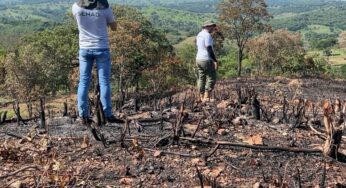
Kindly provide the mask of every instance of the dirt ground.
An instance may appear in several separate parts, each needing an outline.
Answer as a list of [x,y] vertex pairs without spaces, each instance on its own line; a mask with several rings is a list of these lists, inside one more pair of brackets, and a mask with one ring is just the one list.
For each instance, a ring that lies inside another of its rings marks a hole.
[[[47,118],[48,130],[46,132],[39,128],[40,120],[31,121],[26,124],[8,123],[0,125],[0,187],[202,187],[274,187],[346,187],[346,144],[345,133],[336,159],[325,157],[319,151],[324,143],[324,130],[321,106],[324,98],[332,102],[339,98],[343,102],[346,98],[346,80],[292,79],[278,77],[272,78],[236,79],[219,81],[212,96],[217,100],[204,104],[196,102],[196,91],[189,89],[161,99],[139,99],[140,109],[136,112],[130,100],[118,115],[128,120],[128,124],[107,124],[99,129],[106,139],[104,143],[97,141],[86,126],[76,122],[73,117],[62,117],[58,114]],[[255,120],[249,93],[254,90],[261,105],[261,120]],[[295,104],[298,99],[316,107],[315,112],[309,108],[304,109],[304,116],[298,117]],[[284,109],[286,99],[286,112]]]

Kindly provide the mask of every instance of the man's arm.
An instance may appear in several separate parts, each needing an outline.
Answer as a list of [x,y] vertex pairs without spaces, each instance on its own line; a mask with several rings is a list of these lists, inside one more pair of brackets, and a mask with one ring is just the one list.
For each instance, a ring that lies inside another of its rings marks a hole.
[[214,64],[214,67],[216,71],[218,68],[218,62],[214,53],[212,46],[208,46],[207,49],[209,57],[211,58]]
[[117,26],[116,22],[111,22],[109,25],[112,31],[116,31],[117,30]]
[[215,62],[217,62],[217,60],[213,50],[212,46],[208,46],[207,49],[209,57]]

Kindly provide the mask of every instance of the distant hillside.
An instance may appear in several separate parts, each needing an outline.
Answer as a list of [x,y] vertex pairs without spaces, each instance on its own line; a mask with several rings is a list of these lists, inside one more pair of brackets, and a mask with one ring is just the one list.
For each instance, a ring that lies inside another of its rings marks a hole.
[[[215,15],[207,12],[214,12],[213,6],[215,5],[217,0],[143,0],[110,0],[110,4],[121,4],[135,6],[141,10],[156,27],[165,31],[172,43],[176,43],[183,39],[196,33],[200,27],[199,25],[207,18],[211,18]],[[53,26],[62,23],[66,18],[71,6],[76,1],[70,0],[65,1],[57,0],[8,0],[4,1],[0,1],[0,38],[7,38],[8,35],[19,35],[35,31],[39,31]]]
[[314,41],[323,39],[328,38],[336,38],[341,30],[346,30],[346,1],[315,0],[308,0],[310,1],[302,0],[297,0],[293,2],[289,1],[279,0],[270,0],[276,2],[270,5],[269,8],[270,12],[275,16],[271,23],[274,29],[285,28],[289,29],[291,31],[296,31],[302,33],[304,39],[310,43]]
[[[274,16],[272,23],[274,29],[283,28],[287,28],[292,31],[300,31],[307,38],[317,36],[321,37],[330,36],[335,36],[342,30],[346,30],[346,1],[336,0],[267,0],[268,8],[269,12]],[[122,4],[138,7],[155,26],[165,31],[172,42],[176,43],[185,38],[193,35],[199,30],[201,22],[206,19],[216,18],[215,10],[217,5],[220,0],[108,0],[112,4]],[[71,4],[76,0],[0,0],[0,39],[13,34],[18,35],[35,31],[39,31],[51,27],[64,21],[67,14],[70,10]]]

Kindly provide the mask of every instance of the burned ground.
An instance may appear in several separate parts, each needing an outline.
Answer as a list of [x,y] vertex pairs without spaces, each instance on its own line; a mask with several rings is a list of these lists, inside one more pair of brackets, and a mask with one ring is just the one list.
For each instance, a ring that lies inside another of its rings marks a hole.
[[[262,187],[346,187],[346,161],[343,153],[346,154],[346,140],[344,136],[336,159],[324,157],[321,151],[326,137],[323,124],[322,101],[327,100],[335,106],[335,100],[345,101],[346,97],[345,81],[310,79],[258,78],[256,79],[236,79],[219,81],[213,97],[217,100],[203,104],[197,102],[197,94],[192,88],[161,99],[142,98],[137,101],[140,107],[138,111],[134,110],[134,104],[129,102],[119,115],[127,119],[127,124],[109,124],[99,129],[106,139],[104,143],[95,140],[87,127],[76,122],[73,117],[61,117],[57,114],[53,117],[47,117],[48,130],[45,134],[39,127],[39,120],[30,121],[26,124],[5,123],[0,126],[0,182],[1,186],[44,187],[202,187]],[[256,119],[254,97],[260,102],[260,120]]]

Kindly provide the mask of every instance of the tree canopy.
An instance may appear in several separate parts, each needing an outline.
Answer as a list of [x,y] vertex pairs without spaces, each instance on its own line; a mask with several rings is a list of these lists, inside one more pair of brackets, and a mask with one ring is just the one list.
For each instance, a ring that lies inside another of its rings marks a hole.
[[219,11],[219,20],[224,34],[228,39],[234,40],[238,48],[238,76],[241,76],[242,64],[244,49],[246,44],[250,38],[259,32],[269,30],[270,26],[268,22],[271,16],[267,11],[267,6],[264,0],[223,0],[218,7]]

